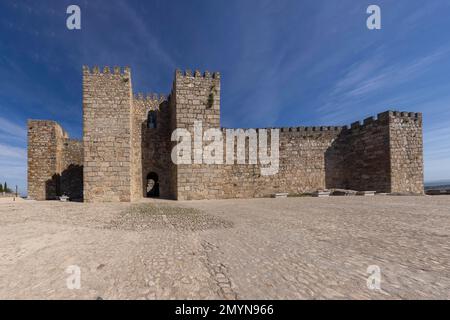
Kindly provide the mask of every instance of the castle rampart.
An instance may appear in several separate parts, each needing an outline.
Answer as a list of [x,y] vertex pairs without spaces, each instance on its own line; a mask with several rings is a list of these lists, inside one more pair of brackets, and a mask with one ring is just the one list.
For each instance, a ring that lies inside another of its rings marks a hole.
[[[74,199],[84,194],[84,201],[133,201],[148,196],[176,199],[207,199],[263,197],[279,192],[298,194],[319,189],[334,188],[423,194],[422,114],[418,113],[388,111],[347,126],[279,127],[279,168],[275,175],[262,175],[261,170],[266,166],[250,160],[245,153],[245,164],[227,161],[224,149],[223,164],[206,164],[202,161],[204,148],[210,141],[192,141],[191,164],[173,164],[170,154],[178,141],[170,141],[174,129],[186,129],[194,136],[194,121],[201,121],[203,133],[210,128],[220,128],[223,132],[224,148],[237,148],[239,141],[234,137],[227,137],[227,128],[220,127],[220,73],[176,70],[170,95],[152,94],[133,94],[130,69],[91,68],[83,67],[83,142],[71,140],[57,123],[50,121],[29,120],[28,176],[30,197],[41,200],[54,198],[64,192]],[[261,129],[245,129],[249,137],[243,142],[249,147],[252,134],[260,135]],[[270,144],[273,136],[268,127],[268,154],[273,153]],[[72,167],[71,175],[63,174]]]

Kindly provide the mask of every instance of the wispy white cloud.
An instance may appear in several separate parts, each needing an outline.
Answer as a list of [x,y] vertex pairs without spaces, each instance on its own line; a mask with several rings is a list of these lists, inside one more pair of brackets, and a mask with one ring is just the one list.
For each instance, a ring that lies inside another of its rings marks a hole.
[[341,94],[349,98],[360,95],[373,93],[381,89],[410,81],[424,73],[433,63],[446,56],[449,52],[449,48],[441,48],[436,51],[432,52],[425,56],[407,62],[399,61],[393,64],[392,61],[381,61],[377,56],[373,57],[368,60],[364,60],[353,69],[346,74],[343,79],[339,80],[335,87],[334,94]]
[[123,14],[127,16],[128,20],[133,26],[133,30],[136,36],[140,39],[139,43],[145,44],[148,53],[159,57],[161,62],[165,64],[170,68],[174,68],[176,64],[171,55],[168,51],[164,49],[157,37],[153,34],[144,20],[145,16],[141,15],[126,1],[118,1],[117,4]]
[[385,88],[408,82],[413,80],[427,71],[437,61],[447,56],[450,51],[448,48],[442,48],[425,56],[406,63],[400,62],[396,64],[387,66],[379,70],[375,70],[374,74],[368,73],[365,74],[365,79],[358,85],[347,93],[349,97],[354,97],[360,95],[369,94]]
[[[351,65],[341,78],[337,79],[330,89],[319,97],[319,104],[317,111],[322,114],[321,121],[337,121],[342,120],[347,121],[361,115],[367,114],[368,111],[373,110],[375,105],[385,104],[383,108],[388,108],[397,107],[400,102],[402,106],[410,106],[411,102],[421,97],[417,92],[410,91],[406,93],[398,88],[395,94],[388,91],[411,83],[423,76],[439,62],[446,58],[450,53],[450,47],[442,47],[431,52],[421,57],[404,61],[400,60],[394,62],[384,58],[384,49],[380,48],[374,55],[365,58]],[[427,94],[430,94],[430,88],[427,88]]]
[[2,117],[0,117],[0,133],[4,133],[7,136],[9,136],[17,138],[25,138],[26,136],[26,132],[25,125],[19,125],[15,123],[14,123],[7,119]]
[[0,153],[2,161],[7,160],[5,159],[21,160],[26,159],[26,149],[24,148],[16,147],[0,143]]
[[421,8],[410,7],[410,10],[399,10],[398,13],[400,16],[395,20],[399,22],[400,31],[405,33],[408,32],[415,32],[414,28],[415,29],[424,25],[424,21],[427,21],[427,19],[433,19],[433,15],[437,13],[443,12],[447,12],[450,8],[450,3],[447,1],[421,1],[414,5],[419,6]]

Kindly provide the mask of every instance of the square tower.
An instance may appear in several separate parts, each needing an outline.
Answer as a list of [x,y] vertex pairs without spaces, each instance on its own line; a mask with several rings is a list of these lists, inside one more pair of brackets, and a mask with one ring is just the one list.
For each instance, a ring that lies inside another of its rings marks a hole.
[[[173,189],[174,198],[181,200],[186,199],[198,199],[205,198],[210,191],[212,183],[214,185],[222,181],[223,171],[223,167],[218,165],[208,165],[201,163],[196,163],[195,158],[202,159],[202,148],[206,142],[202,140],[200,149],[199,144],[194,142],[194,140],[202,137],[194,137],[194,125],[196,121],[201,124],[203,132],[210,128],[215,128],[220,129],[220,74],[217,72],[211,74],[208,70],[202,74],[198,70],[193,73],[189,70],[184,72],[177,70],[175,74],[175,78],[172,90],[170,102],[172,110],[171,117],[171,126],[173,129],[186,129],[191,134],[192,140],[192,164],[184,164],[172,165],[171,182]],[[177,143],[173,142],[173,146]]]
[[130,69],[126,68],[122,71],[117,66],[112,73],[107,66],[101,73],[97,67],[90,71],[88,67],[83,67],[83,134],[84,156],[84,198],[86,202],[131,201],[131,126],[132,92]]

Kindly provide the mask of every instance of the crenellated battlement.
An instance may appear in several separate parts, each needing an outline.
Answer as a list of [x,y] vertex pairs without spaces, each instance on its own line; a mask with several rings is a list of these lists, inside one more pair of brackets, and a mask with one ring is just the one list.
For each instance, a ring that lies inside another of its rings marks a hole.
[[134,111],[132,112],[137,112],[137,114],[146,114],[150,110],[160,110],[163,103],[168,101],[168,97],[163,94],[149,93],[145,94],[141,93],[133,94],[133,107]]
[[302,133],[303,132],[307,133],[318,132],[341,132],[341,131],[346,129],[348,127],[344,126],[301,126],[297,127],[285,127],[277,128],[282,132],[298,132]]
[[[261,130],[266,130],[270,133],[270,130],[277,130],[284,134],[290,134],[302,136],[303,135],[311,136],[331,134],[336,135],[346,130],[347,130],[347,126],[301,126],[297,127],[278,127],[256,128],[241,128],[241,130],[254,130],[258,133]],[[224,132],[228,129],[235,130],[239,130],[235,128],[221,128],[222,132]]]
[[376,117],[372,116],[367,118],[362,121],[353,122],[350,126],[349,130],[352,131],[362,130],[369,126],[382,125],[387,125],[391,119],[398,118],[403,119],[409,121],[422,121],[422,113],[409,112],[393,111],[389,110],[378,114]]
[[110,66],[105,66],[101,69],[97,66],[95,66],[91,68],[88,66],[84,65],[83,68],[83,75],[109,75],[111,74],[125,76],[130,76],[131,72],[130,68],[128,67],[123,67],[115,66],[112,68],[108,67]]
[[168,101],[168,96],[164,94],[152,93],[148,93],[146,94],[142,93],[138,93],[133,95],[133,100],[136,101],[146,103],[161,103],[165,101]]
[[390,110],[385,112],[377,114],[377,119],[385,119],[394,117],[395,118],[402,118],[406,119],[417,120],[417,121],[422,119],[422,113],[409,112],[401,111],[394,111]]
[[[256,128],[248,128],[243,130],[253,129],[257,131],[263,129],[267,130],[276,129],[283,133],[296,133],[312,135],[313,134],[321,134],[332,133],[334,134],[345,133],[349,134],[358,132],[367,128],[378,125],[388,125],[389,119],[398,118],[414,121],[420,121],[422,118],[422,114],[413,112],[387,111],[386,112],[380,113],[376,116],[372,116],[367,118],[362,121],[358,121],[354,122],[350,125],[338,126],[309,126],[287,127],[278,127]],[[223,131],[227,129],[233,129],[231,128],[221,128]]]
[[422,113],[408,112],[390,111],[388,111],[390,115],[396,118],[400,118],[413,120],[414,121],[418,121],[422,120]]
[[176,78],[183,77],[201,78],[214,79],[220,79],[220,74],[219,72],[215,72],[211,73],[208,71],[204,71],[203,73],[196,69],[193,73],[191,69],[187,69],[184,71],[177,69],[175,72],[175,76]]

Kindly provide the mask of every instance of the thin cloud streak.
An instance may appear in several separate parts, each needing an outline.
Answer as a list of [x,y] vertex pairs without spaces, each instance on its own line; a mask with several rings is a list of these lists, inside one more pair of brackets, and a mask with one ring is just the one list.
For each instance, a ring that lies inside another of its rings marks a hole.
[[21,138],[21,139],[25,138],[27,133],[24,125],[19,125],[8,120],[6,118],[0,117],[0,133],[3,133],[9,136],[16,138]]
[[21,160],[26,159],[26,149],[18,147],[16,147],[0,143],[0,153],[2,156],[2,160],[9,159],[14,159]]

